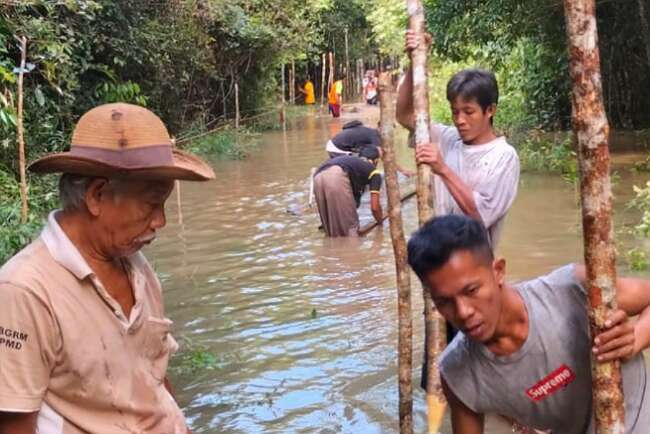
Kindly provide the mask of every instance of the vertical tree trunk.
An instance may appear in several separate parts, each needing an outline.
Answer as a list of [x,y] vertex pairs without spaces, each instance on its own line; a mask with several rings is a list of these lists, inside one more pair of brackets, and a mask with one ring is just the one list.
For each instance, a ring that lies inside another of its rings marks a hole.
[[[428,369],[426,389],[427,393],[429,433],[437,433],[446,407],[446,401],[443,393],[436,361],[446,344],[446,326],[444,320],[434,308],[430,295],[427,290],[423,288],[423,293],[425,309],[425,336],[428,351],[426,355]],[[414,93],[413,98],[415,117],[415,145],[431,143],[429,113],[427,67],[427,47],[423,42],[411,53]],[[431,168],[425,164],[419,164],[417,172],[417,191],[418,217],[420,225],[424,224],[433,214],[433,202],[431,186]],[[425,23],[424,10],[420,0],[407,0],[407,7],[409,26],[419,37],[420,41],[424,41]]]
[[398,353],[400,434],[411,434],[413,430],[412,403],[412,328],[410,274],[407,262],[407,250],[403,227],[401,211],[401,197],[398,183],[393,136],[395,114],[394,112],[393,87],[390,73],[382,73],[379,79],[379,95],[381,115],[380,121],[381,142],[388,200],[388,210],[391,236],[395,258],[398,299]]
[[[611,213],[611,187],[609,175],[609,152],[608,143],[609,127],[603,104],[595,4],[595,0],[565,0],[565,10],[570,56],[570,73],[573,84],[572,101],[573,128],[578,140],[582,204],[584,246],[589,296],[588,307],[592,338],[601,332],[611,311],[616,308],[615,291],[615,251]],[[597,434],[625,434],[624,401],[621,385],[620,363],[599,363],[592,358],[593,402]]]
[[648,18],[647,13],[645,6],[647,0],[637,0],[638,4],[640,20],[642,32],[644,38],[644,42],[646,54],[646,60],[649,72],[650,70],[650,26],[648,22]]
[[239,99],[239,88],[238,81],[236,81],[235,84],[235,129],[239,129],[240,124],[240,120]]
[[362,95],[363,93],[363,61],[362,59],[358,59],[357,64],[357,89],[358,95]]
[[280,118],[280,122],[283,129],[286,125],[285,100],[285,64],[282,64],[281,69],[281,97]]
[[17,132],[19,156],[20,188],[22,207],[21,208],[21,223],[26,223],[28,215],[28,198],[26,177],[26,173],[24,133],[23,116],[23,86],[24,72],[26,61],[27,44],[26,37],[23,36],[19,39],[21,55],[20,68],[18,79],[18,102],[17,125]]
[[329,98],[329,94],[332,84],[333,86],[334,80],[334,57],[332,52],[329,52],[329,69],[328,84],[327,88],[328,94],[328,100]]
[[290,104],[295,104],[296,102],[295,90],[296,90],[295,68],[295,63],[292,59],[291,64],[290,77],[290,81],[289,85],[290,87],[289,91],[290,99]]
[[348,28],[346,27],[344,32],[345,42],[345,69],[344,67],[345,73],[345,90],[346,100],[350,100],[352,95],[351,89],[352,91],[351,83],[352,75],[350,74],[349,67],[350,66],[349,62],[348,39]]
[[326,54],[324,53],[322,54],[321,69],[321,106],[322,108],[325,104],[325,91],[326,69]]

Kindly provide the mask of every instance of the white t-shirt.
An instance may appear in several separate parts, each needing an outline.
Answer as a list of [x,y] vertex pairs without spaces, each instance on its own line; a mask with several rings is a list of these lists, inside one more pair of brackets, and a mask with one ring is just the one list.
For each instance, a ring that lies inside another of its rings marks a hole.
[[[448,167],[454,171],[473,191],[477,209],[488,231],[493,249],[496,249],[506,215],[516,196],[518,186],[520,169],[519,159],[515,149],[501,136],[488,143],[477,145],[467,145],[463,143],[456,128],[434,123],[431,128],[432,138],[438,137],[439,148]],[[440,177],[436,175],[433,178],[433,187],[435,195],[435,207],[436,215],[455,214],[464,214],[458,205]]]

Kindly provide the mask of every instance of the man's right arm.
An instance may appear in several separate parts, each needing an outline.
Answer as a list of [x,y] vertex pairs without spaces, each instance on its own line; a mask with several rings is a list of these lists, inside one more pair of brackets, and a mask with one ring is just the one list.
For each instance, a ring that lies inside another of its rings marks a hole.
[[444,393],[449,405],[451,413],[452,428],[454,434],[483,434],[484,430],[484,415],[476,413],[470,409],[456,397],[456,396],[451,390],[442,376],[441,377],[441,381]]
[[0,411],[0,434],[33,434],[35,433],[37,417],[38,412],[24,413],[9,413]]

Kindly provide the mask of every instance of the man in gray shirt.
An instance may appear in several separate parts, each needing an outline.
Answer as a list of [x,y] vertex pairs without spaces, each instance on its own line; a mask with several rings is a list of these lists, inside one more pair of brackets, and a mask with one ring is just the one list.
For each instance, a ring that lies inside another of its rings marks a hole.
[[[620,359],[622,363],[626,434],[646,434],[650,428],[650,391],[648,387],[647,370],[642,351],[650,346],[650,281],[620,277],[616,282],[618,310],[612,313],[606,331],[597,336],[592,345],[586,308],[585,271],[582,266],[568,265],[541,277],[513,286],[505,282],[506,261],[501,258],[495,259],[485,230],[480,223],[466,216],[450,215],[432,219],[413,235],[408,244],[409,263],[431,295],[437,308],[445,318],[461,331],[441,356],[439,364],[443,388],[450,406],[454,434],[483,434],[484,414],[499,414],[536,429],[549,430],[554,434],[593,434],[591,374],[591,357],[592,351],[600,362]],[[637,315],[639,319],[634,323],[627,318]]]

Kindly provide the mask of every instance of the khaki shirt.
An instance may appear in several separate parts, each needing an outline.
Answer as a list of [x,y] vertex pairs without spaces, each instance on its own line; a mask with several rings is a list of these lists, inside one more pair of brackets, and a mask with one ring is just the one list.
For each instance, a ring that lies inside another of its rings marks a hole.
[[178,347],[170,333],[171,321],[164,316],[161,285],[142,253],[137,253],[125,259],[125,263],[134,292],[135,304],[128,319],[119,304],[110,296],[89,266],[58,224],[52,212],[40,237],[16,255],[0,269],[0,412],[38,412],[37,432],[50,434],[107,433],[135,433],[186,434],[183,414],[163,384],[169,357]]

